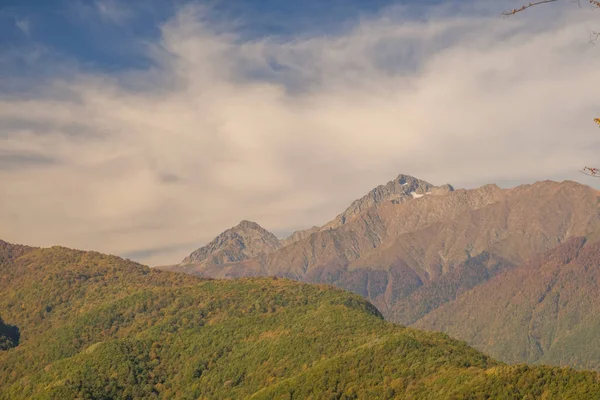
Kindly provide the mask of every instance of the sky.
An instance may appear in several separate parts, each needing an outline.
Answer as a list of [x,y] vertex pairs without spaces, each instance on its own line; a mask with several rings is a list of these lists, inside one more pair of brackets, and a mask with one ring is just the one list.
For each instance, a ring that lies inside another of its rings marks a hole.
[[0,0],[0,240],[37,246],[59,245],[120,255],[152,266],[177,263],[190,253],[242,219],[255,221],[281,237],[295,230],[325,224],[366,192],[402,173],[439,185],[449,183],[458,188],[472,188],[493,182],[507,188],[540,180],[574,180],[600,189],[600,182],[580,173],[581,167],[599,165],[600,133],[592,120],[600,115],[600,47],[589,43],[590,32],[600,29],[599,11],[567,1],[537,7],[506,19],[500,12],[522,5],[520,1],[474,0],[446,1],[336,0],[330,1],[230,0],[226,1]]

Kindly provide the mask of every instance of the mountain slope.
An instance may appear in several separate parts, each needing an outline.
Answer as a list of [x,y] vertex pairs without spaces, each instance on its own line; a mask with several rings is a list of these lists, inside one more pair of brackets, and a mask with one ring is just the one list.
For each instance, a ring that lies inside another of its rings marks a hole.
[[186,258],[182,262],[182,264],[199,263],[206,265],[213,265],[246,260],[258,256],[269,253],[281,247],[281,244],[275,235],[267,231],[255,222],[243,220],[236,226],[225,231],[207,245],[193,252]]
[[487,282],[463,294],[453,301],[427,315],[415,325],[420,328],[440,330],[467,341],[487,353],[511,362],[519,361],[538,362],[600,370],[600,250],[600,242],[584,245],[585,238],[574,238],[531,261],[501,274]]
[[320,230],[321,228],[317,226],[316,226],[311,227],[311,228],[303,230],[295,231],[290,235],[287,238],[280,240],[282,247],[284,247],[293,243],[304,239],[308,237],[314,233]]
[[19,245],[14,245],[4,241],[0,240],[0,263],[6,263],[10,262],[14,259],[19,257],[30,251],[35,250],[35,248],[27,246]]
[[400,174],[398,177],[384,185],[378,186],[361,198],[352,202],[350,206],[333,220],[323,226],[323,229],[335,228],[347,223],[362,212],[372,207],[388,201],[396,204],[400,204],[415,198],[423,197],[426,194],[444,194],[454,191],[453,187],[448,184],[438,187],[429,183],[407,175]]
[[600,398],[599,374],[547,367],[505,366],[442,334],[421,332],[384,321],[378,311],[359,296],[323,285],[307,285],[287,280],[267,278],[230,281],[202,280],[191,276],[157,271],[116,257],[55,247],[50,249],[35,249],[0,263],[0,291],[9,295],[0,297],[0,314],[22,331],[22,339],[18,346],[0,353],[0,399],[38,398],[51,399],[81,398],[258,399],[338,398],[342,399],[403,398],[426,399],[544,398]]

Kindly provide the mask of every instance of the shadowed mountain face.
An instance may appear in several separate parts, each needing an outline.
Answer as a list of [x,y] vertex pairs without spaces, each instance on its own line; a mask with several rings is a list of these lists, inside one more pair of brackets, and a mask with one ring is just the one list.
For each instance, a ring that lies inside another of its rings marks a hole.
[[15,326],[7,324],[0,318],[0,351],[7,350],[11,348],[16,347],[19,343],[20,336],[19,329]]
[[599,192],[591,188],[571,181],[559,182],[545,181],[504,190],[493,184],[470,190],[455,190],[449,185],[439,187],[401,174],[397,179],[370,192],[329,223],[292,241],[284,242],[280,248],[256,257],[233,263],[185,263],[165,268],[208,277],[225,278],[270,275],[290,278],[306,282],[332,284],[362,295],[376,305],[386,318],[404,324],[412,324],[447,303],[498,275],[513,269],[539,254],[549,250],[574,237],[582,236],[591,240],[600,239]]
[[569,365],[581,368],[600,370],[600,243],[585,244],[585,238],[574,238],[540,256],[508,271],[502,273],[429,314],[414,325],[420,328],[445,331],[454,337],[463,339],[485,352],[510,362],[524,361],[560,365]]
[[21,252],[22,248],[4,244],[4,251],[13,255],[0,261],[0,314],[22,330],[19,344],[0,351],[0,399],[374,399],[397,398],[428,399],[518,399],[541,398],[566,399],[600,398],[600,377],[595,373],[540,366],[506,366],[443,334],[419,331],[395,325],[384,320],[377,309],[358,295],[323,285],[308,285],[284,279],[265,278],[216,281],[156,270],[116,257],[58,247]]

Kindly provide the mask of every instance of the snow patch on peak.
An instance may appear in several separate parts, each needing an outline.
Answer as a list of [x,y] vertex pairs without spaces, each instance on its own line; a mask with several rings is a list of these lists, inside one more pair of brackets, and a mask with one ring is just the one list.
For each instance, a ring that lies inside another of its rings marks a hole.
[[424,196],[424,194],[417,194],[417,193],[413,191],[411,192],[410,193],[413,198],[419,198]]

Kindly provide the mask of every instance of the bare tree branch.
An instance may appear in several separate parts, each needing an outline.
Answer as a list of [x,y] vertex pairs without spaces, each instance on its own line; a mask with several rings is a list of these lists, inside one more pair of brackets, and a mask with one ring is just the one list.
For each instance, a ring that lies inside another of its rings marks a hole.
[[[547,3],[551,3],[559,1],[560,0],[543,0],[535,2],[531,2],[517,9],[509,10],[511,11],[504,11],[501,15],[508,16],[513,15],[526,10],[527,9],[531,7]],[[593,6],[600,8],[600,0],[588,0],[589,3]]]
[[[559,0],[541,0],[536,2],[531,2],[525,5],[520,8],[509,11],[504,11],[501,15],[510,16],[522,12],[531,7],[543,4],[556,2]],[[581,172],[586,175],[591,177],[600,178],[600,168],[590,167],[584,167]],[[600,32],[592,32],[590,35],[590,43],[595,45],[600,37]],[[600,0],[586,0],[595,8],[600,8]],[[594,121],[596,123],[600,126],[600,118],[595,118]],[[577,0],[578,5],[581,7],[580,0]]]
[[588,176],[599,178],[600,176],[600,171],[598,168],[590,167],[584,167],[582,171],[579,171]]
[[517,13],[521,12],[531,7],[542,4],[547,3],[555,2],[559,0],[543,0],[541,1],[535,2],[524,5],[521,8],[508,11],[504,11],[502,14],[506,16],[513,15]]
[[[594,177],[596,178],[600,178],[600,169],[593,167],[584,167],[582,171],[581,172],[588,176]],[[595,118],[594,121],[596,123],[600,126],[600,118]]]

